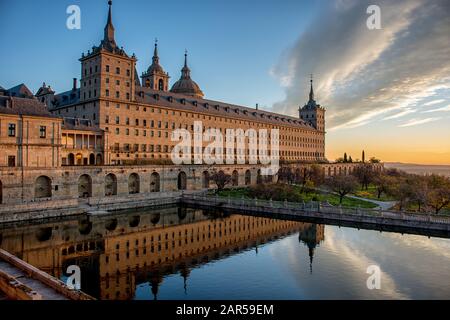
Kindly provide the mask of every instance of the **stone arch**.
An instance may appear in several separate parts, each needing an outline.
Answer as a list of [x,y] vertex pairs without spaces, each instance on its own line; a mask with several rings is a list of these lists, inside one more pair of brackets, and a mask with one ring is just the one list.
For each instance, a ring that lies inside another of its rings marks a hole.
[[114,174],[110,173],[105,176],[105,196],[108,196],[117,195],[117,178]]
[[3,185],[1,181],[0,182],[0,204],[4,203],[3,202]]
[[344,174],[346,177],[347,173],[347,167],[344,167]]
[[295,182],[299,182],[301,179],[301,172],[300,168],[297,168],[295,171]]
[[250,185],[251,183],[251,172],[250,170],[246,170],[245,175],[245,185]]
[[337,170],[335,166],[333,169],[333,175],[336,176],[337,172]]
[[209,188],[210,182],[210,178],[209,173],[206,169],[204,172],[203,170],[202,177],[202,188]]
[[35,184],[35,198],[50,198],[52,195],[52,187],[51,185],[52,183],[50,178],[46,176],[40,176],[36,179]]
[[178,175],[177,182],[177,186],[178,190],[186,190],[187,188],[187,177],[185,172],[184,171],[180,171]]
[[328,167],[328,176],[331,176],[331,167]]
[[232,186],[238,186],[239,184],[239,174],[237,170],[234,170],[232,173]]
[[73,153],[69,153],[68,155],[68,159],[67,157],[68,161],[67,164],[71,166],[75,165],[75,157]]
[[342,175],[342,169],[343,168],[339,167],[339,175]]
[[79,198],[84,198],[93,196],[92,195],[92,179],[89,175],[85,174],[82,174],[78,179],[78,192]]
[[95,164],[98,165],[102,165],[103,163],[103,159],[101,154],[97,154],[96,159],[96,160]]
[[150,192],[160,192],[160,177],[159,173],[155,172],[154,171],[151,175],[150,184]]
[[136,173],[131,173],[128,179],[128,186],[129,194],[136,194],[140,192],[140,179],[138,174]]
[[93,153],[92,152],[89,156],[89,165],[95,165],[95,154]]

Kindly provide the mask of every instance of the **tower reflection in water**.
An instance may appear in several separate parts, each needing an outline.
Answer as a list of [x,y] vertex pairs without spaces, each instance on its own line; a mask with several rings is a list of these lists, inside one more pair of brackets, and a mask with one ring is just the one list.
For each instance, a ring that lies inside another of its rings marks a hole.
[[184,290],[186,291],[190,271],[210,262],[250,249],[259,250],[257,246],[294,233],[299,233],[299,241],[309,248],[311,273],[314,250],[324,238],[324,225],[231,214],[226,214],[181,207],[171,207],[155,210],[125,211],[103,216],[86,216],[70,220],[10,227],[0,227],[0,246],[33,265],[61,279],[65,277],[64,272],[69,265],[77,265],[81,268],[82,290],[100,299],[134,299],[136,286],[143,283],[149,283],[154,299],[158,298],[158,290],[165,276],[179,274],[184,280]]

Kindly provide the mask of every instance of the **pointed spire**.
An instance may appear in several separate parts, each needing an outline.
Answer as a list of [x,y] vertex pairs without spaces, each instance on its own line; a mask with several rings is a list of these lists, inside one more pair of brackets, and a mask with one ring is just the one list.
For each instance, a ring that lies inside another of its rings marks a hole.
[[188,66],[187,65],[187,50],[185,50],[185,52],[184,57],[185,55],[184,62],[184,66],[181,71],[182,73],[182,79],[190,79],[190,70]]
[[159,64],[158,48],[157,45],[158,47],[157,41],[158,43],[158,39],[155,38],[154,50],[153,59],[152,57],[153,64]]
[[310,82],[311,84],[309,96],[309,101],[311,101],[309,102],[314,101],[314,97],[313,84],[313,76],[311,73],[311,77]]
[[109,7],[107,23],[104,30],[104,41],[111,44],[111,45],[115,46],[114,33],[114,27],[112,23],[112,1],[110,0],[108,2]]

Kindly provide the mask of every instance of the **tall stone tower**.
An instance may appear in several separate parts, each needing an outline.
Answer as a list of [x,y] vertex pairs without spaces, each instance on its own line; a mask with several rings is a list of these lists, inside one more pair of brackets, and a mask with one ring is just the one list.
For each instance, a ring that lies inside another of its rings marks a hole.
[[104,31],[104,37],[99,46],[94,46],[88,51],[87,56],[83,53],[80,59],[81,67],[80,102],[87,102],[92,100],[101,98],[123,102],[127,102],[134,101],[135,85],[140,82],[136,77],[135,65],[137,60],[134,55],[130,58],[122,48],[117,47],[114,35],[115,30],[112,21],[112,1],[108,1],[109,6],[107,22]]
[[311,84],[309,96],[309,101],[304,106],[299,108],[299,115],[301,119],[308,123],[312,126],[319,131],[324,132],[325,130],[325,109],[318,104],[316,102],[314,99],[313,82],[312,76],[310,82]]
[[158,49],[157,45],[157,41],[155,41],[154,53],[152,59],[152,63],[145,73],[142,74],[142,85],[145,87],[149,87],[155,90],[164,91],[168,91],[169,81],[169,75],[163,69],[159,63]]

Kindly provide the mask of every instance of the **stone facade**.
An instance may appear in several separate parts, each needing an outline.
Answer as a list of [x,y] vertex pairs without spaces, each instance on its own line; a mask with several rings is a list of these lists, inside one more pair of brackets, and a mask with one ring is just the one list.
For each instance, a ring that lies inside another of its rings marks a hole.
[[[308,103],[300,109],[298,118],[291,117],[261,110],[204,99],[203,93],[191,77],[191,72],[187,65],[187,53],[180,80],[169,90],[169,77],[160,66],[156,43],[151,65],[142,77],[144,83],[141,87],[136,68],[136,57],[127,55],[123,48],[119,48],[115,42],[110,3],[103,41],[81,57],[81,76],[79,89],[75,78],[71,90],[57,94],[44,83],[34,96],[23,84],[7,90],[0,88],[0,204],[20,204],[46,200],[65,200],[83,198],[122,197],[131,194],[142,194],[189,189],[194,190],[211,187],[209,177],[213,171],[221,170],[233,176],[232,186],[241,186],[253,184],[260,182],[259,165],[173,165],[169,154],[179,141],[172,141],[171,134],[175,129],[187,129],[193,136],[194,122],[201,121],[203,129],[216,128],[224,134],[227,129],[260,130],[279,129],[279,161],[291,164],[296,171],[312,163],[321,163],[324,175],[350,174],[354,164],[328,164],[325,157],[325,109],[315,102],[312,81]],[[249,137],[245,136],[243,146],[235,145],[235,154],[244,154],[246,164],[261,151],[249,149]],[[193,156],[205,152],[210,142],[203,142],[201,147],[192,148]],[[265,180],[277,181],[277,177],[270,177]]]

